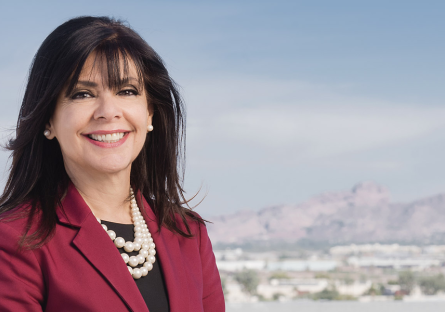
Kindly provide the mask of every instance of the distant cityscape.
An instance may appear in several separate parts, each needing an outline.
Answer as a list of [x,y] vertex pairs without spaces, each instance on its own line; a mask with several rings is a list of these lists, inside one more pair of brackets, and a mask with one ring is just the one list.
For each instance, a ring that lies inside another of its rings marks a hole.
[[221,276],[227,302],[287,301],[300,299],[327,300],[390,301],[394,300],[413,301],[445,301],[445,245],[431,245],[423,246],[391,244],[366,244],[358,245],[352,244],[331,247],[327,250],[303,250],[283,252],[245,252],[241,248],[221,250],[214,250]]

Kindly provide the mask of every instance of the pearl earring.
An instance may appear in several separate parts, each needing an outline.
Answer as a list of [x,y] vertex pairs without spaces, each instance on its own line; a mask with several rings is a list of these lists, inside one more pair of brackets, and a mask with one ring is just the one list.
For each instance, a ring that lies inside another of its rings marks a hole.
[[45,130],[43,134],[44,134],[45,137],[48,137],[51,133],[51,131],[47,129],[48,130]]
[[149,132],[153,131],[153,127],[154,126],[150,125],[147,127],[147,131]]

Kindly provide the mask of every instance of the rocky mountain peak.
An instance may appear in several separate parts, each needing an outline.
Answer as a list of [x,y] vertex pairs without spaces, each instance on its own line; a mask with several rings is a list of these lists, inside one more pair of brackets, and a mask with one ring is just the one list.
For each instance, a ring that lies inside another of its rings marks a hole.
[[355,204],[358,206],[373,206],[378,205],[385,204],[389,203],[390,199],[390,192],[384,187],[372,181],[366,181],[356,184],[352,189],[352,193],[355,198]]
[[294,205],[279,205],[262,209],[258,211],[243,212],[217,217],[211,219],[214,223],[208,226],[210,237],[214,243],[234,242],[241,243],[261,240],[266,241],[286,241],[297,242],[301,240],[322,242],[341,243],[384,242],[393,241],[401,242],[416,241],[439,243],[445,243],[445,194],[433,196],[404,204],[390,203],[390,192],[384,187],[372,181],[365,181],[357,184],[348,191],[326,193],[312,198],[302,203]]

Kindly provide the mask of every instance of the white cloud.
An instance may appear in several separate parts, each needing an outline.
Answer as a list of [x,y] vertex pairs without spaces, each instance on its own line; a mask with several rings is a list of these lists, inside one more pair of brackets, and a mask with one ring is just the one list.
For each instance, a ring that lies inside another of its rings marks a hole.
[[293,81],[289,82],[257,80],[250,78],[207,82],[194,82],[186,87],[186,99],[190,108],[188,128],[188,143],[191,148],[206,148],[210,146],[223,149],[230,149],[233,143],[263,149],[265,158],[269,153],[285,152],[293,159],[303,159],[316,157],[323,158],[341,154],[365,151],[413,140],[417,140],[436,131],[444,131],[445,108],[425,105],[406,105],[356,97],[347,94],[351,86],[339,86],[332,88]]

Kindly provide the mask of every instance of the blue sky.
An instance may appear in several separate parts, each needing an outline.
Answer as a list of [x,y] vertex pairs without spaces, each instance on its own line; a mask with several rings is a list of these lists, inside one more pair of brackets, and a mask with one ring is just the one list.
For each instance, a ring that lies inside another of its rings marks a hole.
[[[0,84],[1,126],[5,129],[14,124],[25,85],[27,72],[33,56],[41,42],[56,27],[69,18],[81,15],[108,15],[126,20],[163,58],[172,76],[181,87],[188,109],[187,158],[186,188],[191,196],[202,184],[202,194],[209,193],[197,211],[206,216],[228,213],[244,209],[259,209],[268,205],[297,203],[321,192],[349,189],[358,181],[371,180],[388,187],[395,201],[406,201],[445,191],[444,145],[445,133],[445,69],[444,63],[445,1],[319,1],[132,1],[20,1],[3,3],[0,15],[0,34],[2,41],[0,52]],[[6,152],[0,155],[0,165],[6,169]]]

